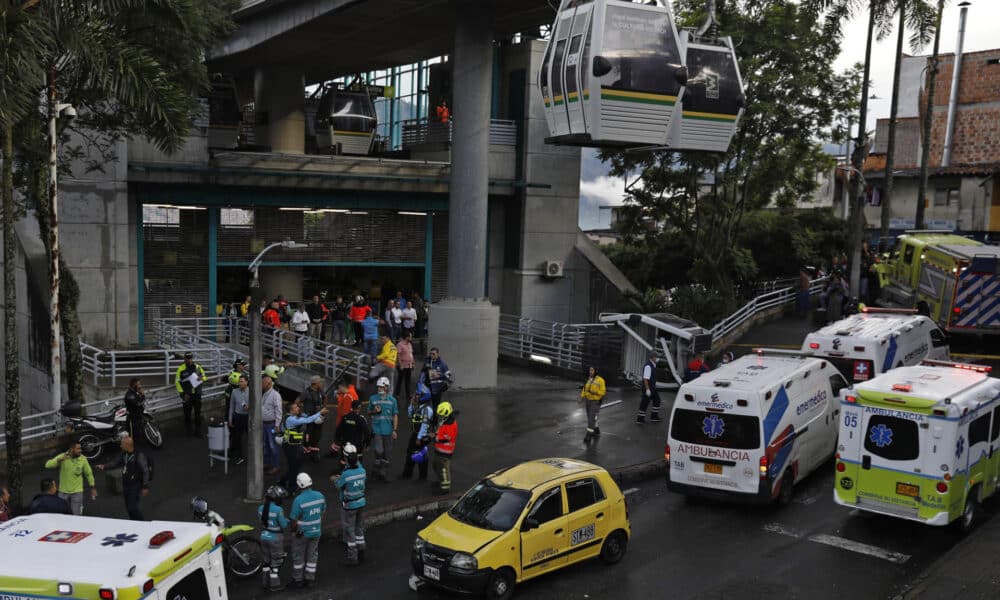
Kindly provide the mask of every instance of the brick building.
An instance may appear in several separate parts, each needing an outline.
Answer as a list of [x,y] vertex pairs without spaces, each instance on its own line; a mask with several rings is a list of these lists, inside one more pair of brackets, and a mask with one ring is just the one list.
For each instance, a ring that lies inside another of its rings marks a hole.
[[[995,239],[1000,238],[1000,49],[963,54],[950,164],[942,166],[948,116],[948,107],[955,58],[953,54],[941,55],[934,98],[930,142],[929,177],[925,199],[925,223],[928,228],[957,230]],[[906,57],[903,62],[895,147],[894,174],[890,229],[900,230],[914,227],[919,186],[923,130],[930,62],[930,56]],[[866,216],[869,227],[878,228],[880,221],[880,203],[883,190],[889,119],[879,119],[873,146],[864,168],[868,184]]]

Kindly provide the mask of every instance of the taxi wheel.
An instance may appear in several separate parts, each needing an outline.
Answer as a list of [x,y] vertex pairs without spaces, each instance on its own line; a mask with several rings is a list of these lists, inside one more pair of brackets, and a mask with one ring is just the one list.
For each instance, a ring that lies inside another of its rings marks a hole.
[[619,530],[614,532],[606,538],[602,547],[600,555],[600,559],[607,565],[612,565],[617,563],[624,557],[627,547],[628,538],[623,531]]
[[514,574],[508,569],[502,568],[495,571],[491,576],[486,587],[486,597],[492,600],[507,600],[512,597],[514,588]]

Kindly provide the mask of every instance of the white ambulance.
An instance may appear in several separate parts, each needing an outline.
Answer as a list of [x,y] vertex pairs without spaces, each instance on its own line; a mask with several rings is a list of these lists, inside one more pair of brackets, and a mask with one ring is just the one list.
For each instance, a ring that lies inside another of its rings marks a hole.
[[222,552],[222,534],[217,527],[205,524],[158,521],[147,522],[53,514],[38,514],[15,518],[0,524],[0,598],[5,600],[54,599],[97,600],[228,600]]
[[839,409],[838,394],[848,383],[828,361],[791,352],[759,349],[681,386],[673,406],[665,455],[668,465],[667,484],[669,489],[686,495],[722,498],[755,503],[790,502],[793,486],[830,458],[835,450]]
[[893,368],[918,364],[925,359],[948,360],[950,356],[947,337],[930,318],[917,314],[915,310],[867,308],[861,312],[826,326],[808,335],[802,344],[802,351],[830,360],[850,383],[866,381]]

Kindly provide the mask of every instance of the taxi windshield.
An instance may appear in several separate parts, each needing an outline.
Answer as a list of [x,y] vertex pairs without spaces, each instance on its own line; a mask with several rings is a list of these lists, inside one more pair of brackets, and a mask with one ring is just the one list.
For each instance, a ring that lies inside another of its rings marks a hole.
[[529,491],[497,486],[489,480],[482,480],[460,499],[447,514],[459,521],[476,527],[500,531],[507,531],[513,527],[530,499]]

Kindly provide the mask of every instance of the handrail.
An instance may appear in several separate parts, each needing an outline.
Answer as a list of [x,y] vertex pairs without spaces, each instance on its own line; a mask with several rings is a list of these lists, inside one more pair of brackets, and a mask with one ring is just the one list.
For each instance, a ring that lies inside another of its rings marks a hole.
[[595,335],[606,334],[602,339],[620,354],[621,346],[621,338],[619,329],[606,323],[586,324],[570,324],[558,323],[502,314],[499,325],[499,353],[504,356],[521,359],[534,360],[564,369],[579,370],[584,367],[584,361],[590,351],[595,350],[587,345]]
[[[718,323],[709,330],[713,337],[713,344],[747,322],[763,311],[768,310],[794,302],[799,292],[793,285],[785,288],[763,294],[758,296]],[[824,277],[813,280],[810,284],[809,292],[811,296],[821,292],[824,288],[828,278]]]

